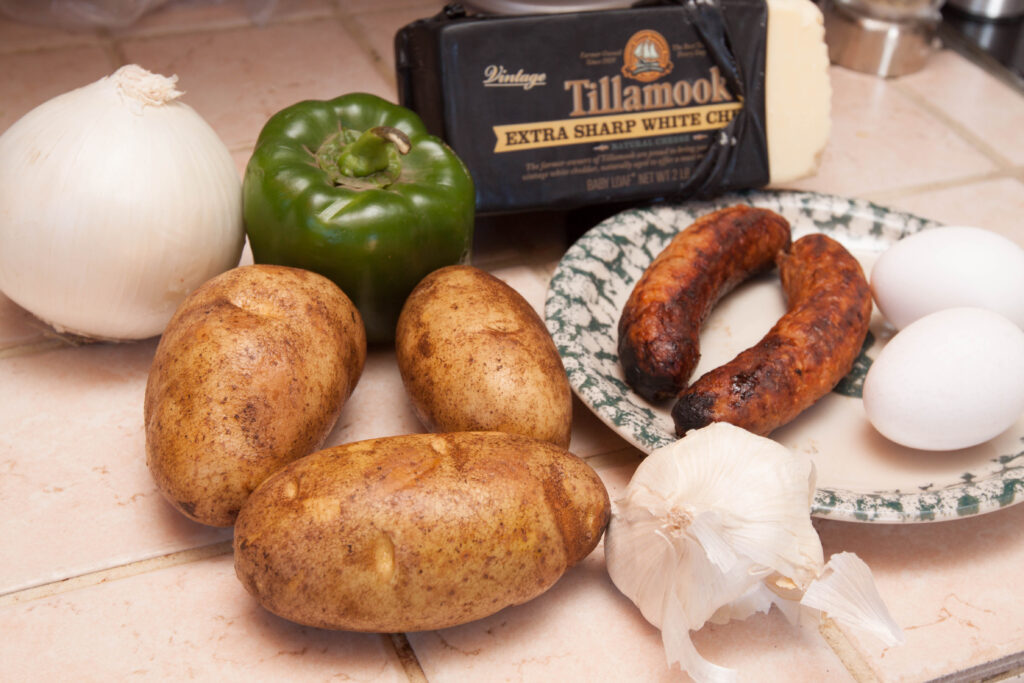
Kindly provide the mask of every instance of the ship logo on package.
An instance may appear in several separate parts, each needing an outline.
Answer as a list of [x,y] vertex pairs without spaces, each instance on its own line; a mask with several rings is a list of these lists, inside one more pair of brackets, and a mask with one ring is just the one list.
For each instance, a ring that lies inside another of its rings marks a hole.
[[661,34],[653,30],[647,29],[637,32],[629,39],[623,53],[623,61],[622,74],[628,78],[643,82],[650,82],[667,75],[672,71],[673,65],[670,59],[670,52],[668,42]]

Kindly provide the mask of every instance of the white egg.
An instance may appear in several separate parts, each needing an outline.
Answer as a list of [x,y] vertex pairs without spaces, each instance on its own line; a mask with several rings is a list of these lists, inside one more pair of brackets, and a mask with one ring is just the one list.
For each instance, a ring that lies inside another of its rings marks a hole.
[[924,316],[897,333],[880,352],[868,370],[863,387],[863,403],[868,419],[883,436],[904,446],[928,450],[951,450],[973,446],[985,442],[1006,430],[1024,413],[1024,331],[1001,314],[978,308],[951,308]]
[[1024,248],[1004,236],[981,228],[953,226],[927,229],[904,238],[891,246],[879,257],[871,271],[870,282],[875,301],[880,311],[896,328],[901,329],[923,316],[942,309],[963,306],[980,307],[998,311],[1024,329]]

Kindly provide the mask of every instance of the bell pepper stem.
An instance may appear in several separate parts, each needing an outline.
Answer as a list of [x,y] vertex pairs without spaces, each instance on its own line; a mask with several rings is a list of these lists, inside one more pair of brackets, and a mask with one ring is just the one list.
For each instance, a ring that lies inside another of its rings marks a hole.
[[364,132],[342,152],[338,159],[338,167],[342,174],[349,176],[362,177],[386,170],[389,165],[388,147],[392,144],[400,154],[407,154],[412,146],[407,135],[399,129],[388,126],[377,126]]

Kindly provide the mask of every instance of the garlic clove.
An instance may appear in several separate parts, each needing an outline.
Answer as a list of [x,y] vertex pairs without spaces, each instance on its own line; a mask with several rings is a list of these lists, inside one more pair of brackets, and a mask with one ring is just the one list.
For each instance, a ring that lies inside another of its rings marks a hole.
[[824,573],[810,584],[800,601],[803,606],[819,610],[837,622],[852,629],[868,632],[880,639],[887,646],[902,644],[906,640],[903,631],[891,616],[878,592],[869,567],[857,556],[847,551],[832,556],[824,569]]

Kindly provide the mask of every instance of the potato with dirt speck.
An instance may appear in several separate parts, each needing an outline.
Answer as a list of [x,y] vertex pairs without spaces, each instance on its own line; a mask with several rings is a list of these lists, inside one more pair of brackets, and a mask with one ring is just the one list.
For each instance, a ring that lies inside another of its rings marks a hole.
[[604,485],[590,466],[564,449],[533,438],[496,432],[467,432],[386,437],[328,448],[296,461],[268,478],[248,499],[237,520],[234,542],[235,571],[242,584],[267,610],[294,622],[322,628],[374,632],[399,632],[438,629],[469,622],[539,596],[595,548],[609,520],[610,502]]
[[175,507],[191,519],[211,526],[231,526],[247,496],[270,474],[290,462],[321,447],[361,375],[366,355],[366,339],[362,321],[352,302],[333,282],[312,272],[279,266],[254,265],[235,268],[210,280],[188,296],[174,314],[159,342],[146,386],[144,412],[147,465],[160,491]]
[[517,291],[494,276],[472,266],[452,266],[436,270],[421,281],[406,300],[396,329],[396,353],[401,376],[415,413],[427,429],[433,432],[490,430],[527,435],[565,447],[569,447],[572,417],[572,395],[565,370],[556,348],[540,317]]

